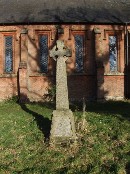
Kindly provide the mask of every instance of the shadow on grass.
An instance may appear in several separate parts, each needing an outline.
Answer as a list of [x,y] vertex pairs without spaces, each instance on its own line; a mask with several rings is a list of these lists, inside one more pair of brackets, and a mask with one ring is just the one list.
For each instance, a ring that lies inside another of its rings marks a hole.
[[[110,114],[117,116],[115,117],[119,117],[120,120],[126,120],[130,121],[130,101],[108,101],[106,102],[87,102],[86,105],[86,110],[87,112],[91,112],[105,114],[111,115]],[[78,111],[82,111],[83,105],[82,107],[82,103],[75,103],[70,106],[73,112]]]
[[88,105],[88,111],[90,112],[94,111],[93,112],[99,113],[110,114],[114,115],[120,119],[121,120],[126,120],[130,121],[130,102],[124,101],[108,101],[110,102],[101,103],[97,103],[94,107],[94,103],[93,106],[89,107]]
[[130,174],[130,161],[128,164],[127,162],[126,169],[126,174]]
[[45,142],[49,140],[51,125],[51,119],[50,121],[47,117],[46,119],[43,115],[38,114],[38,113],[33,111],[29,109],[28,109],[26,105],[22,103],[19,103],[20,107],[26,112],[30,114],[34,117],[34,121],[35,121],[40,131],[44,134],[45,140]]
[[[45,107],[49,109],[54,110],[56,109],[56,103],[54,102],[36,102],[36,104],[42,107],[43,107],[44,104],[44,108]],[[34,103],[35,103],[35,102],[34,101]]]

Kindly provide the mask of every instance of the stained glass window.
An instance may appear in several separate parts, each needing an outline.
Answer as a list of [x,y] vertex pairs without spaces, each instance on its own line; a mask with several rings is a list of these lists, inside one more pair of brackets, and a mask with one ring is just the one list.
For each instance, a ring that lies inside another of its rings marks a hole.
[[13,71],[13,36],[5,36],[5,72],[9,73]]
[[46,73],[48,69],[48,35],[40,35],[39,46],[40,44],[40,68],[41,72]]
[[75,50],[76,64],[76,72],[82,72],[83,70],[83,53],[84,55],[83,50],[83,36],[81,35],[76,35],[74,36],[75,42]]
[[112,71],[117,71],[117,37],[115,36],[109,36],[109,56],[110,70],[110,71],[114,72]]

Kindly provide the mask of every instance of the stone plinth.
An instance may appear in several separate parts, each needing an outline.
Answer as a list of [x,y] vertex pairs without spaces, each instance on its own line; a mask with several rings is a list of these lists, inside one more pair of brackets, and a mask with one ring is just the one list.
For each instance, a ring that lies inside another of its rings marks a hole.
[[55,144],[60,144],[65,143],[65,144],[73,142],[75,142],[76,138],[75,129],[74,118],[73,114],[71,110],[54,110],[53,112],[52,125],[51,132],[50,143]]

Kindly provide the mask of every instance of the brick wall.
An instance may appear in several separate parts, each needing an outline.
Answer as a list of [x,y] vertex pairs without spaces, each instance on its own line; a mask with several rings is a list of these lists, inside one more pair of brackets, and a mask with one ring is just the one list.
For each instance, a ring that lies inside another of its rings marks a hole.
[[124,77],[123,75],[119,75],[113,76],[115,75],[110,76],[112,75],[106,75],[108,76],[104,76],[104,95],[106,99],[112,99],[119,100],[124,98]]
[[[59,34],[58,38],[64,40],[67,45],[72,49],[72,57],[68,58],[67,64],[68,82],[69,96],[70,100],[81,100],[83,97],[89,100],[98,99],[121,99],[124,97],[125,85],[124,71],[125,67],[124,62],[124,57],[125,53],[124,46],[124,27],[117,25],[113,26],[109,25],[63,25],[61,26],[64,30],[64,34]],[[53,47],[57,39],[56,31],[56,27],[53,25],[20,25],[18,26],[0,26],[0,90],[0,100],[6,99],[18,94],[19,94],[21,99],[25,100],[26,98],[32,101],[37,101],[45,99],[48,93],[48,89],[55,84],[55,80],[56,62],[51,58],[48,59],[48,73],[40,73],[39,58],[39,53],[38,34],[43,33],[47,33],[49,38],[48,43],[49,50]],[[10,74],[6,74],[4,71],[4,46],[3,37],[5,33],[14,34],[14,63],[13,72]],[[74,34],[82,34],[84,37],[84,72],[79,74],[75,72],[75,49]],[[108,36],[111,34],[116,34],[118,37],[118,72],[114,73],[110,73],[109,56],[109,45]]]
[[88,100],[92,100],[96,99],[96,80],[95,76],[79,75],[72,75],[74,76],[69,76],[68,79],[68,84],[69,98],[72,102],[74,100],[78,100],[82,101],[83,97],[84,98]]
[[8,98],[12,98],[12,97],[17,95],[18,94],[17,91],[17,78],[15,77],[0,77],[0,101],[10,99]]

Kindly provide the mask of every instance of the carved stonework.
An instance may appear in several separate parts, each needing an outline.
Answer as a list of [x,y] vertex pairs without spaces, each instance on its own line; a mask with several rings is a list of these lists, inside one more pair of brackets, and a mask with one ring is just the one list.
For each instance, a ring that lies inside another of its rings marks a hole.
[[68,93],[67,80],[66,65],[66,61],[71,55],[71,50],[67,47],[65,46],[63,41],[59,40],[57,40],[56,44],[50,52],[50,57],[51,57],[57,62],[56,75],[56,110],[54,111],[53,112],[52,124],[51,131],[50,143],[57,144],[63,143],[61,142],[67,143],[72,140],[75,141],[76,137],[75,131],[74,118],[72,111],[69,108]]
[[71,54],[70,50],[66,47],[65,46],[63,41],[58,40],[57,43],[57,45],[53,47],[53,48],[50,52],[50,57],[51,57],[56,61],[57,61],[56,79],[56,109],[69,109],[68,94],[67,80],[66,67],[66,63],[65,63],[69,56],[71,56]]

